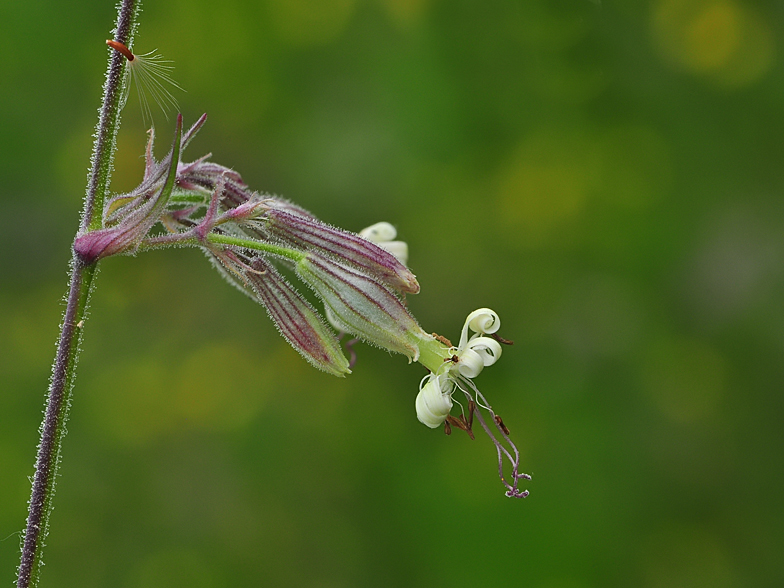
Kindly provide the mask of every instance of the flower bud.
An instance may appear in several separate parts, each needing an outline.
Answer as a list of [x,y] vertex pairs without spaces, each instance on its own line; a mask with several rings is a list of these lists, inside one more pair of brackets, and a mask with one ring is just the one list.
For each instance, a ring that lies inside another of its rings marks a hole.
[[278,209],[270,209],[265,216],[264,231],[272,237],[294,245],[308,251],[319,251],[350,265],[375,278],[387,286],[402,293],[419,293],[419,285],[413,273],[389,252],[359,235],[330,226],[323,222]]
[[113,226],[105,226],[101,229],[87,232],[77,236],[73,246],[74,250],[88,263],[119,253],[133,252],[164,212],[169,201],[176,179],[176,171],[180,153],[182,130],[182,115],[178,119],[172,148],[169,154],[159,166],[153,178],[144,181],[138,190],[138,195],[115,212],[117,221]]
[[377,245],[388,252],[401,262],[403,265],[407,265],[409,252],[407,243],[402,241],[391,241],[387,242],[379,242]]
[[379,222],[360,231],[359,235],[369,240],[390,253],[404,265],[407,265],[408,259],[408,246],[406,242],[395,240],[397,232],[393,225],[387,222]]
[[272,197],[267,201],[269,208],[283,211],[300,216],[312,219],[316,219],[315,216],[305,209],[288,200],[278,197]]
[[304,358],[317,368],[337,376],[344,376],[351,373],[348,362],[341,350],[339,341],[331,330],[323,321],[317,312],[277,271],[272,265],[258,257],[251,262],[252,269],[244,272],[244,276],[257,296],[254,297],[264,306],[281,334]]
[[414,361],[419,358],[419,349],[415,342],[419,338],[428,337],[395,294],[369,276],[353,268],[311,251],[295,263],[295,271],[302,281],[309,285],[321,299],[340,328],[378,346],[407,356]]
[[336,376],[342,377],[351,373],[348,363],[340,348],[340,344],[331,329],[326,326],[318,313],[277,271],[273,266],[260,257],[250,258],[227,249],[205,247],[204,251],[215,267],[228,282],[263,306],[281,334],[305,359],[315,367]]
[[185,190],[193,191],[212,192],[219,183],[223,184],[222,204],[227,208],[232,208],[240,205],[253,198],[254,194],[243,181],[240,174],[230,168],[206,160],[208,155],[193,162],[182,165],[178,171],[178,186]]
[[113,227],[89,232],[77,236],[73,246],[76,253],[80,255],[85,262],[91,263],[105,257],[134,250],[138,243],[146,234],[148,227],[140,223],[134,225]]

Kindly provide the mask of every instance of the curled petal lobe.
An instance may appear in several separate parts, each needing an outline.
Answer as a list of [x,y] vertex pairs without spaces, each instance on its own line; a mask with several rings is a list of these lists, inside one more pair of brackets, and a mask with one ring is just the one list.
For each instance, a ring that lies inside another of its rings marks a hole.
[[457,366],[459,373],[468,378],[475,378],[484,368],[493,364],[499,359],[502,352],[501,345],[496,341],[488,337],[475,337],[470,339],[467,345],[458,355],[459,360]]
[[500,318],[495,312],[487,308],[483,308],[472,312],[472,313],[466,318],[470,329],[478,333],[489,334],[496,332],[500,327]]
[[480,356],[483,363],[483,367],[488,367],[498,361],[502,353],[502,346],[495,340],[488,337],[475,337],[470,339],[466,347],[466,351],[470,351]]
[[444,375],[432,376],[427,376],[427,382],[421,388],[416,400],[416,411],[418,420],[430,428],[437,428],[445,421],[450,412],[453,405],[452,396],[454,385],[450,379]]
[[470,313],[467,318],[462,331],[459,347],[464,348],[468,341],[468,330],[481,334],[491,334],[497,332],[500,327],[500,318],[494,311],[488,308],[481,308]]
[[484,367],[484,361],[479,353],[470,349],[466,349],[459,357],[459,361],[457,368],[460,374],[467,378],[474,378],[480,374]]

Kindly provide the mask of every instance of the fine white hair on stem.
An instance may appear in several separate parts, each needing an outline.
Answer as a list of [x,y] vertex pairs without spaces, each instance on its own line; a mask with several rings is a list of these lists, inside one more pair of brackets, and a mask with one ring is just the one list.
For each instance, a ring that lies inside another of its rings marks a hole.
[[172,61],[165,59],[154,50],[144,54],[133,54],[127,47],[115,41],[107,41],[108,45],[124,55],[128,59],[120,104],[120,109],[124,108],[130,93],[131,86],[136,86],[136,91],[138,95],[144,123],[152,122],[152,110],[148,96],[158,105],[167,119],[169,110],[178,110],[178,103],[171,91],[171,87],[184,91],[174,80],[171,75],[174,68]]

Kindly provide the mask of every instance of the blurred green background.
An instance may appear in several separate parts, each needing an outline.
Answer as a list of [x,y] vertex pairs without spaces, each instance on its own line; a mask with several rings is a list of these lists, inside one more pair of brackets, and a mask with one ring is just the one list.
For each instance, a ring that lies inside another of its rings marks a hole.
[[[425,329],[456,339],[468,311],[488,305],[502,316],[502,334],[516,343],[477,383],[509,425],[532,479],[525,502],[504,498],[489,440],[429,430],[415,419],[414,401],[423,368],[361,344],[355,373],[343,381],[315,371],[279,338],[263,309],[225,283],[196,250],[174,250],[103,261],[88,321],[41,585],[67,587],[389,586],[672,587],[784,586],[784,398],[784,5],[779,0],[523,1],[499,0],[183,0],[146,3],[135,48],[174,59],[186,124],[206,110],[210,119],[186,155],[189,160],[211,150],[215,161],[237,168],[252,187],[289,197],[326,221],[355,231],[382,219],[394,223],[411,248],[410,264],[423,289],[409,304]],[[70,244],[77,227],[115,2],[2,2],[0,6],[0,170],[3,213],[0,230],[0,582],[12,584],[41,414],[63,303]],[[140,181],[145,132],[134,96],[125,108],[113,183],[118,192]],[[157,113],[159,155],[166,151],[174,124]]]

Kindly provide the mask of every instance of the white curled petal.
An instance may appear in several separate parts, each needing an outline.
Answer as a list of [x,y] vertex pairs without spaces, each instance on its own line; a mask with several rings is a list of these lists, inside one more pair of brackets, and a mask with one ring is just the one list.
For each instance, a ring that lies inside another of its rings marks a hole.
[[474,311],[468,315],[463,328],[459,345],[459,349],[464,349],[468,341],[468,332],[469,328],[473,331],[480,334],[490,334],[496,332],[500,327],[500,319],[496,313],[490,309],[486,308],[482,308]]
[[389,222],[379,222],[364,229],[359,232],[361,236],[375,243],[380,243],[394,240],[397,235],[396,229]]
[[452,399],[451,395],[453,388],[451,381],[446,376],[431,376],[426,383],[420,390],[416,400],[416,410],[418,420],[430,428],[436,428],[444,422],[452,407]]
[[467,348],[479,354],[482,358],[484,367],[492,365],[500,358],[502,351],[501,345],[494,339],[487,337],[479,337],[475,336],[467,343]]
[[457,369],[461,375],[467,378],[472,379],[479,375],[485,366],[482,355],[473,349],[466,349],[459,355],[459,361],[457,364]]
[[470,314],[467,320],[471,329],[475,332],[482,334],[491,334],[497,332],[500,327],[500,318],[495,312],[487,308],[483,308],[475,311]]

